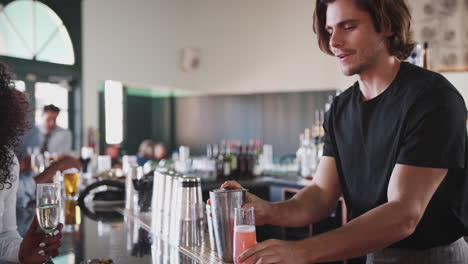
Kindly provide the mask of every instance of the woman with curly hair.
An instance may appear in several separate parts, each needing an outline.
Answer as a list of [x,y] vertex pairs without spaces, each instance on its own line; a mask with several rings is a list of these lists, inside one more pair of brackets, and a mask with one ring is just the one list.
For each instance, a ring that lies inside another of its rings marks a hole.
[[18,233],[16,222],[16,194],[18,187],[19,163],[13,151],[19,143],[19,138],[28,128],[28,124],[26,118],[28,103],[23,93],[16,90],[12,84],[10,71],[4,64],[0,63],[0,264],[5,261],[26,263],[30,264],[43,263],[46,261],[46,255],[53,256],[58,255],[58,249],[60,246],[62,224],[61,223],[52,236],[46,237],[42,231],[38,232],[38,224],[37,219],[34,219],[29,229],[22,239]]

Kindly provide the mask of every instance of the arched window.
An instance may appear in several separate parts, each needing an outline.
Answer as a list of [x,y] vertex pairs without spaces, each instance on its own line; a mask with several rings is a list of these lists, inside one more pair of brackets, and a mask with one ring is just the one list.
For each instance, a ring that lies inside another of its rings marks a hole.
[[55,12],[45,4],[35,0],[17,0],[8,4],[0,9],[0,55],[55,63],[69,65],[75,64],[75,56],[71,39],[69,34],[63,22]]

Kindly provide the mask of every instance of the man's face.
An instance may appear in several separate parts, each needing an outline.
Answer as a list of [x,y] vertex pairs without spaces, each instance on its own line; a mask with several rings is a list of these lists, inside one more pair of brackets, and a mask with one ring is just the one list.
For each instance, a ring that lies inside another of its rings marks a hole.
[[343,73],[347,76],[361,73],[374,66],[380,55],[384,54],[387,50],[385,42],[386,38],[384,33],[377,33],[374,26],[371,18],[369,14],[358,9],[354,1],[348,0],[337,0],[333,3],[328,5],[326,27],[327,31],[330,35],[330,48],[334,55],[339,59]]
[[47,132],[50,132],[56,128],[57,126],[56,120],[59,113],[57,112],[50,111],[46,111],[45,113],[44,111],[44,121]]

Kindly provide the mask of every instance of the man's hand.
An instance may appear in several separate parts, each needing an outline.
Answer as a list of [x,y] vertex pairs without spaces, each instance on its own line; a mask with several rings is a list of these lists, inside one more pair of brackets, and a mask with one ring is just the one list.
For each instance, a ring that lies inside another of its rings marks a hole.
[[59,160],[53,163],[52,162],[51,168],[53,165],[55,169],[61,171],[73,168],[80,169],[81,169],[82,165],[79,159],[69,156],[64,156],[60,158],[59,159]]
[[32,170],[31,165],[31,156],[27,156],[23,158],[20,162],[20,173],[21,173]]
[[46,256],[54,257],[60,254],[58,250],[61,245],[60,239],[62,238],[61,231],[64,225],[60,224],[51,236],[46,236],[44,232],[38,231],[39,225],[36,217],[35,216],[29,229],[25,235],[19,249],[19,259],[21,263],[26,264],[38,264],[46,262]]
[[285,241],[272,239],[257,244],[250,248],[245,251],[239,256],[238,263],[251,264],[265,264],[269,263],[294,264],[307,264],[307,251],[302,248],[300,241]]
[[[243,208],[247,208],[254,207],[256,225],[259,226],[269,223],[270,219],[269,213],[273,212],[273,205],[269,202],[262,199],[257,196],[250,193],[247,193],[246,197],[246,201],[243,206]],[[221,188],[244,189],[238,182],[234,181],[228,181],[221,185]]]
[[64,156],[59,159],[59,160],[54,162],[40,174],[36,177],[35,178],[36,183],[51,183],[57,171],[61,171],[66,170],[72,168],[81,169],[81,163],[78,159],[68,156]]

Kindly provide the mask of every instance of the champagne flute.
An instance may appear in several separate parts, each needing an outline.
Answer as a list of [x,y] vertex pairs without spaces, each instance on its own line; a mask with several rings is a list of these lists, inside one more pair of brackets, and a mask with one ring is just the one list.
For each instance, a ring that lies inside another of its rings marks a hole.
[[[60,214],[60,206],[61,198],[60,185],[57,183],[47,183],[45,184],[37,184],[36,199],[36,212],[38,220],[40,226],[47,236],[52,234],[57,227],[59,222]],[[53,263],[50,256],[46,255],[47,260],[46,263]]]
[[255,222],[254,207],[248,208],[235,208],[234,229],[234,241],[233,255],[235,264],[242,264],[238,261],[238,257],[246,250],[256,244],[256,233]]

